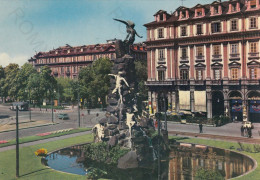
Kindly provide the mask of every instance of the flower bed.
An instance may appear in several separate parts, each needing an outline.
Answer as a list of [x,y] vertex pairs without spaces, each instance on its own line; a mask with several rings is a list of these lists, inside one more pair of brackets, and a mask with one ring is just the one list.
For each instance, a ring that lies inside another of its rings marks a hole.
[[4,144],[9,142],[8,141],[2,140],[1,139],[0,144]]

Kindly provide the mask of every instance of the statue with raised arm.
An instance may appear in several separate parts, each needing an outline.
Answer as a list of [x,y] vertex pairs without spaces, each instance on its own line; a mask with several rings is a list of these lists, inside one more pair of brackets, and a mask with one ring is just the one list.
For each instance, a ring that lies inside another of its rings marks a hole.
[[143,37],[139,35],[134,28],[135,26],[135,24],[131,21],[123,21],[125,20],[116,19],[114,18],[115,21],[118,21],[126,25],[126,29],[127,35],[124,41],[127,51],[128,53],[129,51],[129,46],[133,44],[135,40],[135,35],[136,35],[140,38],[141,38]]
[[112,90],[112,94],[116,93],[117,91],[120,97],[120,101],[122,105],[123,101],[121,90],[122,86],[122,84],[120,83],[124,82],[129,88],[129,86],[126,80],[124,79],[126,78],[121,77],[122,72],[120,71],[119,70],[118,75],[113,74],[109,74],[107,75],[115,77],[116,83],[116,85],[113,91]]

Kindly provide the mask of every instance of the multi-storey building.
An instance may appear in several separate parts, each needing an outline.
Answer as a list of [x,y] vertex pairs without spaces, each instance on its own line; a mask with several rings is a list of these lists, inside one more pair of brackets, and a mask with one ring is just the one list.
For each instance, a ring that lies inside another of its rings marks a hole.
[[[52,72],[55,77],[62,77],[77,78],[79,70],[83,67],[90,65],[94,61],[100,58],[108,58],[112,60],[116,59],[115,48],[115,40],[108,40],[106,44],[86,45],[73,47],[69,45],[63,46],[56,49],[51,50],[48,52],[40,52],[30,59],[28,61],[39,71],[42,66],[47,65],[51,68]],[[132,55],[137,60],[147,60],[146,52],[146,48],[144,44],[135,44],[131,47]]]
[[260,121],[260,91],[259,87],[260,73],[259,69],[260,65],[259,47],[260,33],[260,6],[259,0],[230,0],[225,2],[217,1],[203,5],[199,4],[191,8],[180,6],[174,13],[169,14],[165,11],[161,10],[154,14],[155,21],[145,24],[147,31],[147,55],[148,77],[146,84],[149,89],[149,102],[152,113],[163,110],[163,103],[161,100],[165,95],[169,110],[175,111],[186,110],[193,112],[207,112],[207,117],[210,118],[221,115],[229,115],[234,120],[243,120],[242,111],[247,112],[247,116],[250,121]]

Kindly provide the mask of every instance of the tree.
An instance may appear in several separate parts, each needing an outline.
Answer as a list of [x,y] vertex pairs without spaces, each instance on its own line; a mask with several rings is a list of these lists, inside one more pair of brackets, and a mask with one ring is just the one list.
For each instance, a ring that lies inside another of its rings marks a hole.
[[146,61],[135,61],[136,79],[137,77],[138,87],[138,94],[139,92],[138,101],[138,110],[140,111],[142,107],[142,101],[146,101],[148,98],[148,89],[145,85],[145,81],[147,80],[147,70]]
[[4,91],[3,87],[5,82],[5,74],[4,69],[1,65],[0,67],[0,95],[3,103],[4,101],[4,97],[3,99],[4,95]]
[[107,58],[101,58],[97,60],[92,64],[93,65],[82,69],[80,72],[79,76],[80,84],[80,91],[81,97],[85,98],[89,101],[90,101],[96,106],[98,102],[98,97],[103,105],[104,104],[106,103],[106,97],[108,94],[110,86],[110,77],[107,75],[111,72],[112,62]]
[[29,91],[28,93],[29,90],[27,86],[29,79],[30,76],[34,76],[37,72],[35,68],[30,64],[29,63],[25,63],[21,68],[16,78],[17,78],[18,94],[18,98],[21,100],[25,101],[29,99],[28,95]]
[[3,86],[3,94],[5,98],[8,96],[13,100],[16,100],[17,98],[18,91],[19,89],[17,81],[17,77],[19,70],[19,65],[17,64],[12,63],[10,64],[4,68],[5,78]]
[[43,96],[44,90],[40,84],[41,78],[39,73],[38,72],[36,73],[35,74],[30,76],[28,81],[27,88],[30,89],[31,97],[31,99],[35,100],[39,106],[40,105],[41,105],[43,98]]
[[40,76],[40,82],[39,80],[41,88],[45,91],[44,92],[43,96],[48,99],[51,99],[52,95],[53,97],[54,88],[55,90],[57,86],[57,82],[56,79],[52,76],[52,72],[50,68],[51,67],[46,66],[42,66],[44,67],[41,67]]

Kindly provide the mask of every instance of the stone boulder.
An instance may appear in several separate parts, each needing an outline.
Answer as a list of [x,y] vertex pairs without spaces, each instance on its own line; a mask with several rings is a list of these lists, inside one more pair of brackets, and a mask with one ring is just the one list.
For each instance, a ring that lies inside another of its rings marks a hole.
[[131,151],[129,152],[123,156],[118,160],[118,164],[117,167],[121,169],[125,169],[136,168],[138,167],[138,164],[137,155],[135,151]]

